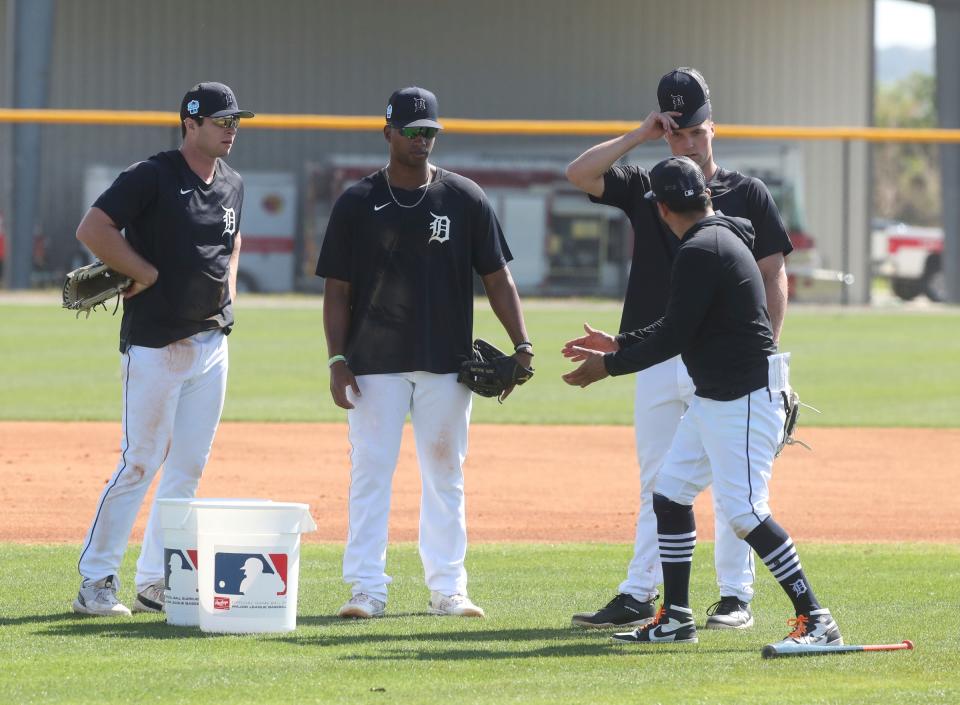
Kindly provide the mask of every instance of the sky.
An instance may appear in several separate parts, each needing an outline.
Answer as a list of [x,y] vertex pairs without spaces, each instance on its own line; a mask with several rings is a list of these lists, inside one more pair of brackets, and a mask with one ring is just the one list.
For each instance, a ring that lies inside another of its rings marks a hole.
[[875,20],[875,46],[882,49],[892,46],[905,46],[913,48],[931,48],[934,43],[934,9],[928,5],[910,0],[877,0]]

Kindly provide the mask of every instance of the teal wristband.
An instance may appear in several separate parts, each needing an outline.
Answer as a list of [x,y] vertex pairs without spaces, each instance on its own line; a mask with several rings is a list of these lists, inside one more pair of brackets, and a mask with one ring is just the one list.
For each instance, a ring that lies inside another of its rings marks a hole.
[[328,367],[332,367],[335,363],[341,361],[346,362],[346,357],[341,354],[339,355],[334,355],[328,359]]

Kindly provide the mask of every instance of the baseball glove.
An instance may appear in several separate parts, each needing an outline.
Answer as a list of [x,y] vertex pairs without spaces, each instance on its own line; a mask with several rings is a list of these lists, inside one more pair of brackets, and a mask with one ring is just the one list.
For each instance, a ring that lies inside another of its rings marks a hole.
[[521,385],[533,376],[534,370],[523,366],[513,357],[506,354],[482,339],[475,339],[473,347],[473,357],[461,364],[457,380],[479,395],[486,397],[497,397],[502,404],[504,392],[516,385]]
[[114,315],[119,305],[119,294],[132,283],[132,279],[110,268],[99,260],[67,273],[62,292],[63,307],[77,312],[77,316],[84,311],[89,318],[90,312],[98,305],[102,305],[106,311],[106,301],[117,295],[117,305],[114,310]]
[[[813,449],[802,441],[793,437],[798,421],[801,403],[798,394],[792,388],[787,391],[780,392],[782,396],[786,415],[781,440],[778,445],[775,458],[781,454],[785,446],[790,445],[798,444],[809,450]],[[802,404],[815,411],[819,411],[808,405]]]

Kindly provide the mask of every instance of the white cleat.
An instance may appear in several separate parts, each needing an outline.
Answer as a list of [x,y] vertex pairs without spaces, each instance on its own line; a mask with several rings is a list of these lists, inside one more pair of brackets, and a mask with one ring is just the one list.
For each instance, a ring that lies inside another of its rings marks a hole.
[[479,617],[481,618],[485,616],[484,610],[472,602],[467,596],[462,594],[447,595],[434,591],[431,594],[430,606],[428,610],[429,614],[444,616]]
[[364,593],[358,593],[342,606],[338,613],[339,617],[346,618],[365,619],[384,616],[385,610],[385,602]]
[[165,612],[165,583],[161,580],[148,586],[137,595],[132,607],[132,612],[161,613]]
[[83,579],[77,597],[72,604],[74,613],[98,616],[131,616],[130,610],[117,599],[117,592],[119,588],[119,579],[115,576],[111,575],[97,581]]

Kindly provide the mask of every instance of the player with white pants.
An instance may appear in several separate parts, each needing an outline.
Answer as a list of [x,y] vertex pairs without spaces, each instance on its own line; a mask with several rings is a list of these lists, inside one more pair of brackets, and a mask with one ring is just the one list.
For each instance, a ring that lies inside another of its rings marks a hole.
[[[653,487],[681,420],[694,398],[694,386],[680,355],[636,373],[634,425],[638,462],[640,469],[640,504],[637,518],[633,557],[628,567],[626,579],[619,586],[617,593],[640,596],[642,602],[654,601],[658,595],[657,587],[662,581],[656,531],[656,518],[653,511]],[[720,595],[736,597],[741,603],[748,604],[753,598],[754,562],[752,553],[734,533],[726,520],[722,505],[714,500],[715,526],[715,543],[714,560]],[[753,624],[748,611],[739,629]]]
[[670,291],[665,314],[651,325],[613,337],[596,330],[584,345],[566,345],[564,355],[583,364],[563,377],[569,384],[584,387],[607,376],[641,371],[681,353],[694,381],[695,394],[674,435],[664,463],[654,481],[653,501],[665,599],[652,622],[612,637],[615,642],[634,644],[697,642],[698,638],[690,604],[689,583],[696,536],[693,502],[698,493],[713,483],[715,496],[736,535],[757,552],[792,602],[797,616],[788,622],[794,629],[784,641],[811,644],[842,644],[842,637],[829,611],[820,605],[803,570],[791,537],[770,515],[768,488],[774,458],[783,435],[789,386],[789,355],[778,353],[766,307],[762,276],[750,249],[755,239],[750,221],[715,214],[704,174],[688,157],[674,157],[658,163],[650,172],[650,190],[644,198],[656,204],[658,214],[680,244],[671,271]]
[[[101,495],[77,565],[83,581],[72,609],[79,614],[128,616],[131,612],[118,598],[120,566],[135,519],[152,480],[163,465],[154,498],[193,498],[210,453],[224,403],[228,370],[227,335],[232,331],[243,197],[243,180],[223,160],[231,151],[241,118],[254,117],[252,112],[239,110],[233,91],[222,83],[198,83],[183,96],[180,113],[183,142],[179,150],[164,151],[126,169],[90,208],[78,228],[76,237],[109,266],[134,280],[125,292],[120,341],[123,406],[121,452],[117,466]],[[132,607],[135,612],[164,612],[165,568],[162,531],[155,501],[150,514],[135,577],[137,595]]]
[[460,364],[472,356],[473,274],[481,278],[491,307],[515,345],[515,360],[528,369],[532,355],[516,289],[506,263],[512,258],[497,217],[483,191],[470,180],[431,164],[428,159],[440,126],[436,96],[423,88],[409,87],[394,92],[386,106],[384,134],[390,154],[388,165],[351,186],[338,198],[331,213],[317,265],[316,275],[325,277],[324,326],[329,354],[330,390],[335,404],[347,410],[351,451],[348,536],[343,558],[343,578],[351,587],[351,596],[337,614],[348,619],[384,616],[391,579],[386,572],[387,531],[392,486],[405,418],[409,412],[414,432],[422,486],[419,544],[431,614],[480,617],[485,612],[469,598],[464,564],[467,542],[463,469],[472,399],[470,389],[456,381]]
[[[616,164],[633,148],[648,141],[664,139],[674,155],[691,157],[705,173],[717,212],[749,219],[756,236],[752,250],[762,276],[775,342],[778,338],[788,299],[784,258],[793,248],[770,192],[760,180],[718,167],[712,151],[714,128],[709,88],[698,70],[681,67],[662,76],[657,89],[659,112],[651,112],[636,130],[591,147],[568,166],[567,176],[571,183],[590,195],[590,201],[620,208],[629,219],[634,232],[633,255],[620,326],[621,333],[642,328],[656,321],[665,311],[672,263],[679,246],[651,203],[643,198],[650,185],[649,171],[639,166]],[[635,420],[636,450],[640,468],[640,506],[637,518],[634,553],[617,595],[602,609],[573,615],[573,625],[589,628],[637,626],[652,620],[661,577],[652,504],[653,485],[673,436],[690,400],[693,385],[679,356],[653,366],[636,375]],[[751,549],[730,530],[721,506],[715,501],[715,565],[721,598],[708,609],[707,628],[742,629],[754,625],[750,604],[753,594],[754,567]],[[589,338],[591,329],[586,328],[587,336],[570,342],[576,344]]]

